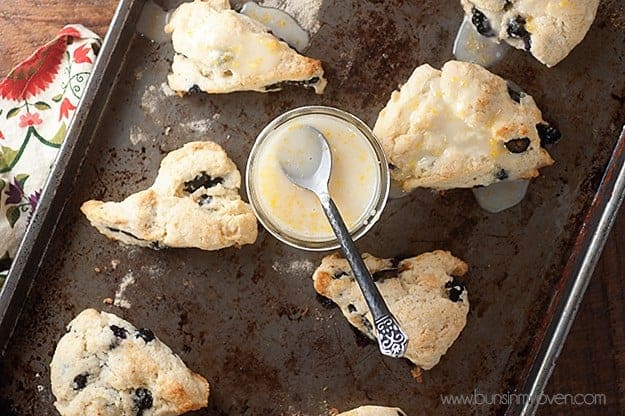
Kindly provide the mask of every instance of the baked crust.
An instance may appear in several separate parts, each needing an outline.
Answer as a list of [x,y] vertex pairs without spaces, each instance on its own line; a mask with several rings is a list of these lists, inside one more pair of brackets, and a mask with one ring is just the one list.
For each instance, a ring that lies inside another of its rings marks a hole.
[[81,209],[92,225],[109,238],[128,244],[158,249],[168,247],[194,247],[206,250],[216,250],[228,247],[254,243],[257,237],[257,221],[250,206],[241,200],[239,193],[241,178],[236,166],[220,146],[212,142],[192,142],[168,154],[163,160],[154,184],[148,189],[131,195],[121,202],[106,202],[91,200],[84,203]]
[[[363,260],[375,279],[377,273],[388,271],[376,283],[389,308],[408,335],[409,340],[405,356],[417,366],[427,370],[435,366],[460,334],[466,323],[466,318],[469,308],[468,296],[463,284],[454,278],[464,276],[468,269],[467,264],[445,251],[435,251],[403,260],[396,264],[392,259],[381,259],[367,254],[363,254]],[[324,258],[313,276],[315,290],[321,295],[334,301],[351,324],[370,338],[375,340],[374,322],[356,281],[346,260],[334,254]]]
[[209,384],[203,377],[189,370],[178,356],[148,330],[135,328],[132,324],[110,313],[87,309],[80,313],[68,326],[68,332],[59,341],[51,363],[51,381],[52,391],[56,398],[55,406],[62,416],[134,416],[140,414],[144,416],[173,416],[206,407],[209,394]]
[[[553,161],[546,150],[541,147],[541,138],[537,130],[539,125],[548,125],[544,120],[532,97],[520,91],[500,77],[477,65],[458,61],[449,61],[439,71],[426,64],[416,68],[406,83],[398,90],[393,92],[387,106],[380,112],[373,131],[381,142],[391,165],[391,176],[407,191],[420,187],[437,189],[466,188],[488,185],[502,180],[529,179],[539,175],[539,168],[551,165]],[[512,147],[516,140],[521,140],[525,150]]]
[[526,50],[541,62],[549,67],[554,66],[567,57],[572,50],[584,39],[595,18],[600,0],[515,0],[511,1],[491,0],[460,0],[467,16],[473,20],[476,13],[482,13],[487,20],[486,24],[491,28],[490,36],[495,36],[516,48]]
[[231,10],[229,2],[224,0],[195,1],[181,4],[175,11],[165,29],[166,33],[171,33],[175,54],[171,72],[168,77],[169,87],[181,94],[197,89],[209,93],[228,93],[236,91],[249,91],[266,92],[280,90],[285,84],[299,84],[314,88],[317,94],[322,94],[327,82],[323,77],[324,72],[320,61],[301,55],[270,33],[269,29],[261,23],[247,16]]
[[336,416],[407,416],[401,409],[397,408],[386,407],[378,406],[361,406],[361,407],[345,412],[341,413]]

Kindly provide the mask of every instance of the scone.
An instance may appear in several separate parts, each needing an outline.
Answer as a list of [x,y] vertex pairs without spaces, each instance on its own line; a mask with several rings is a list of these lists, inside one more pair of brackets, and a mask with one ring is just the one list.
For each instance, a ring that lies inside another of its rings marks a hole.
[[[469,307],[468,297],[464,284],[455,278],[463,276],[468,270],[468,265],[445,251],[436,251],[403,260],[396,264],[392,259],[380,259],[364,253],[363,258],[390,310],[397,319],[409,338],[405,357],[421,368],[427,370],[436,365],[464,328]],[[346,260],[335,254],[324,258],[313,276],[315,290],[321,295],[334,301],[351,324],[370,338],[375,340],[374,323],[359,287]]]
[[212,142],[192,142],[168,154],[163,160],[154,184],[146,190],[133,194],[121,202],[86,201],[80,208],[92,225],[109,238],[128,244],[158,249],[168,247],[194,247],[206,250],[216,250],[227,247],[254,243],[257,236],[257,222],[250,205],[242,201],[239,192],[241,177],[237,167],[220,146]]
[[538,169],[552,164],[553,160],[542,145],[554,143],[560,138],[560,131],[544,121],[532,97],[480,66],[464,62],[449,61],[439,71],[426,64],[416,68],[408,80],[398,91],[394,91],[386,107],[380,112],[373,131],[381,142],[390,164],[392,178],[407,191],[420,187],[442,190],[454,188],[469,188],[481,185],[485,186],[503,180],[528,179],[539,175]]
[[465,12],[481,35],[488,37],[495,37],[506,42],[516,48],[528,51],[541,62],[549,67],[556,65],[561,61],[583,40],[595,18],[600,0],[461,0]]
[[407,416],[402,410],[398,408],[394,408],[377,406],[364,406],[345,412],[341,413],[336,416]]
[[195,0],[194,2],[184,3],[177,8],[165,28],[166,33],[171,33],[175,54],[171,72],[168,77],[169,87],[182,94],[189,92],[226,93],[237,91],[251,91],[266,92],[279,90],[286,85],[299,85],[314,88],[316,93],[322,94],[326,84],[323,74],[322,62],[301,55],[270,33],[269,29],[261,23],[247,16],[231,10],[229,0]]
[[148,329],[138,329],[128,322],[112,314],[88,309],[80,313],[67,327],[67,332],[59,341],[51,363],[51,387],[56,400],[54,404],[62,416],[173,416],[207,406],[210,385],[204,378],[188,369],[180,358],[175,354]]

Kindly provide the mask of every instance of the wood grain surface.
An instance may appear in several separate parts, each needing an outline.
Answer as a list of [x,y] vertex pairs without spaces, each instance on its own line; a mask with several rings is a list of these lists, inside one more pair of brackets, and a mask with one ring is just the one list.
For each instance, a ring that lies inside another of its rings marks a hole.
[[[551,379],[547,393],[578,394],[591,393],[605,394],[606,406],[542,406],[538,414],[564,416],[625,415],[625,306],[625,263],[625,213],[621,213],[616,223],[583,302],[581,309]],[[14,64],[29,56],[36,47],[50,39],[64,25],[70,23],[80,23],[103,36],[116,8],[117,0],[48,0],[0,0],[0,75],[6,74]]]

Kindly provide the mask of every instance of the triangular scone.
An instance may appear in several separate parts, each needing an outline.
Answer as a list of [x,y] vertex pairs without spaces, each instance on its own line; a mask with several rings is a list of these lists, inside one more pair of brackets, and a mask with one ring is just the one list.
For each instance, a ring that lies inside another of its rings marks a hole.
[[156,180],[150,188],[132,195],[121,202],[104,202],[92,200],[84,203],[81,209],[93,226],[108,237],[125,243],[158,249],[168,247],[194,247],[206,250],[216,250],[227,247],[254,243],[257,236],[257,222],[250,205],[242,201],[239,192],[241,177],[237,167],[220,146],[212,142],[192,142],[170,153],[163,159]]
[[227,93],[237,91],[256,91],[261,92],[276,91],[288,84],[301,85],[314,88],[317,94],[322,94],[326,84],[323,74],[322,62],[301,55],[270,33],[269,29],[261,23],[247,16],[231,10],[228,0],[198,0],[188,3],[184,3],[177,8],[165,28],[166,32],[171,33],[175,54],[171,72],[168,77],[169,86],[175,91],[182,93],[201,91],[209,93]]
[[516,48],[526,50],[541,62],[549,67],[556,65],[562,60],[583,40],[594,20],[600,1],[596,0],[516,0],[512,1],[492,0],[460,0],[466,13],[479,33],[486,37],[495,37],[506,42]]
[[87,309],[82,312],[68,325],[66,334],[60,339],[50,365],[50,372],[52,392],[56,398],[55,406],[62,416],[173,416],[206,407],[209,395],[209,384],[203,377],[189,370],[181,359],[175,354],[148,329],[138,329],[128,322],[110,313]]
[[[409,339],[405,356],[417,366],[427,371],[437,364],[464,328],[469,307],[468,295],[463,284],[455,278],[464,275],[468,269],[467,264],[445,251],[435,251],[397,262],[392,259],[380,259],[364,253],[363,258],[389,308],[400,323]],[[375,340],[374,323],[359,287],[346,260],[335,254],[325,257],[313,276],[315,290],[321,295],[330,299],[340,307],[342,312],[351,324],[370,338]]]
[[402,410],[398,408],[394,408],[378,406],[364,406],[345,412],[341,413],[336,416],[407,416]]
[[438,189],[465,188],[484,186],[507,179],[528,179],[539,175],[538,169],[552,164],[553,160],[541,144],[553,143],[561,136],[557,129],[545,122],[532,97],[480,66],[458,61],[446,62],[441,72],[426,64],[417,68],[399,91],[394,91],[387,105],[380,113],[373,131],[381,141],[390,163],[392,177],[407,191],[419,187]]

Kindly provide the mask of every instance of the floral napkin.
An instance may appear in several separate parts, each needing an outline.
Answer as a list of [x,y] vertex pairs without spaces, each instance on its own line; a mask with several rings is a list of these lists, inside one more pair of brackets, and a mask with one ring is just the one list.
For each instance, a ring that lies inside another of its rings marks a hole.
[[85,87],[101,43],[97,35],[80,25],[70,25],[63,28],[53,40],[35,51],[33,55],[13,69],[0,84],[0,289],[8,272],[9,267],[36,207],[44,184],[53,165]]

